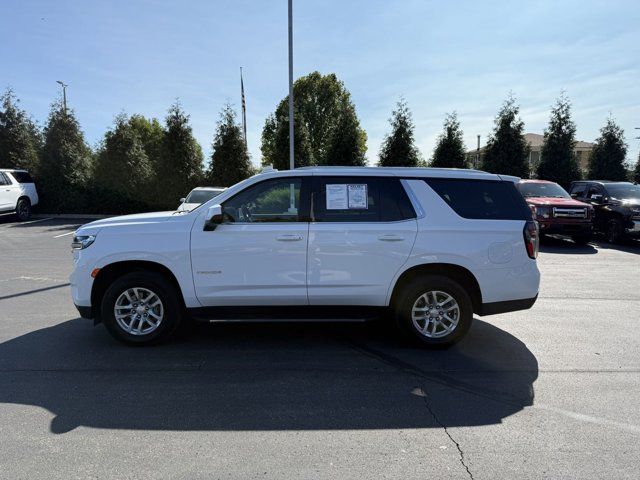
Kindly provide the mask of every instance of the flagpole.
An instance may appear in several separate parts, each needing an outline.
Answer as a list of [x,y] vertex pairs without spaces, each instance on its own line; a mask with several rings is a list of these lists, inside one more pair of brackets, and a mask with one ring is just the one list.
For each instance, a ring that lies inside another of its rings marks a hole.
[[295,167],[294,162],[294,114],[293,79],[293,23],[292,0],[288,0],[288,43],[289,65],[289,146],[290,168],[292,171]]
[[246,110],[246,102],[245,98],[243,80],[242,67],[240,67],[241,81],[241,97],[242,115],[243,129],[245,148],[248,149],[247,142],[247,133]]

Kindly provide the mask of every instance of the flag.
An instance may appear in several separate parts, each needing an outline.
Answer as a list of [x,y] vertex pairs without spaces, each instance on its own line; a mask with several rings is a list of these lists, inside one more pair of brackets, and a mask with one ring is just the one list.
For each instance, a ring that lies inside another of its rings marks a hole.
[[247,148],[247,135],[246,112],[246,103],[244,89],[242,71],[242,67],[240,67],[241,79],[241,100],[242,112],[243,132],[244,136],[245,148]]

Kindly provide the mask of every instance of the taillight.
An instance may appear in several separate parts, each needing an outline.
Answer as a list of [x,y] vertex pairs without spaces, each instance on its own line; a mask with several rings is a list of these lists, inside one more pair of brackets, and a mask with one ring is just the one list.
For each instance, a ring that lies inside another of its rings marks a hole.
[[526,222],[523,232],[524,240],[528,256],[532,259],[536,259],[538,254],[539,248],[539,231],[537,222],[531,220]]

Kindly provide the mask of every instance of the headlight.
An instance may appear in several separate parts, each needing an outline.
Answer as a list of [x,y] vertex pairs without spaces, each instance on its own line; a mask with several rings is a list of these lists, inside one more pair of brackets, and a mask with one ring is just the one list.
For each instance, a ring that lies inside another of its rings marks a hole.
[[550,207],[541,206],[537,206],[533,208],[535,208],[535,212],[537,217],[540,218],[548,219],[550,216],[550,211],[551,211]]
[[72,249],[84,249],[88,247],[93,243],[95,239],[95,235],[79,235],[81,236],[74,235],[71,245]]

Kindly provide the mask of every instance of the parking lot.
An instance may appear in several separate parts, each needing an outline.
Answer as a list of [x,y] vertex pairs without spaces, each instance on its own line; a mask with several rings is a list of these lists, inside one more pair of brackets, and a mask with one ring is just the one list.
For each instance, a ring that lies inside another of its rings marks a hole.
[[71,270],[70,234],[81,221],[42,219],[20,224],[3,215],[0,226],[0,479],[64,478],[445,478],[476,479],[599,478],[634,479],[638,477],[640,436],[640,245],[611,246],[599,240],[581,248],[558,238],[544,244],[538,261],[543,278],[539,300],[531,310],[477,319],[467,338],[447,351],[423,351],[406,345],[381,324],[220,324],[199,326],[190,337],[154,348],[129,348],[116,343],[102,327],[78,318],[69,296],[68,277]]

